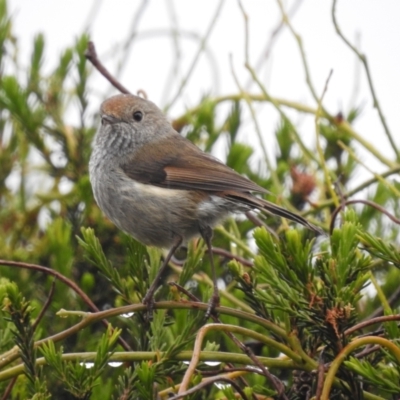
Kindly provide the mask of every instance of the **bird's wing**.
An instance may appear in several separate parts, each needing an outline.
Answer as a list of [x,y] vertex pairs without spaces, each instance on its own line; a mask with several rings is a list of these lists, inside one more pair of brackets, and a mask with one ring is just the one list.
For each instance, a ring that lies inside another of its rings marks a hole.
[[[246,178],[242,176],[212,156],[202,151],[187,139],[176,134],[153,143],[144,145],[133,153],[126,161],[121,163],[121,167],[127,176],[139,182],[174,189],[201,190],[218,192],[226,190],[236,190],[242,192],[252,192],[267,193],[268,191]],[[167,151],[172,147],[173,151]]]

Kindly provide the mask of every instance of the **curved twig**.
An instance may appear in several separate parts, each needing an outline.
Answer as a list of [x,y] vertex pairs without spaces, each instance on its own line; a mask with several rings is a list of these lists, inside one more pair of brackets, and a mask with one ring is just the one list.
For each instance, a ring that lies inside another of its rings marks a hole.
[[123,94],[133,94],[129,90],[124,87],[120,82],[116,80],[100,61],[98,58],[94,43],[89,40],[87,50],[85,51],[85,55],[86,59],[90,61],[93,65],[111,84]]
[[360,199],[358,200],[348,200],[344,202],[337,207],[332,214],[332,217],[330,225],[330,234],[332,234],[334,228],[335,220],[339,212],[343,209],[348,205],[353,204],[359,204],[357,203],[368,205],[376,209],[382,213],[389,217],[389,219],[396,223],[400,225],[400,219],[397,218],[390,213],[384,208],[376,203],[369,200],[364,200]]
[[[72,289],[87,305],[92,311],[97,312],[101,312],[98,308],[93,302],[79,286],[74,282],[63,275],[61,273],[50,268],[39,265],[22,262],[11,261],[7,260],[0,260],[0,265],[34,270],[39,271],[44,273],[55,277],[62,282]],[[131,349],[129,345],[119,336],[118,341],[122,346],[125,350],[130,351]],[[105,320],[101,320],[104,326],[108,327],[109,323]]]
[[208,386],[217,382],[226,382],[233,386],[240,395],[241,395],[242,399],[247,400],[248,398],[244,392],[241,388],[233,379],[229,378],[226,376],[214,376],[216,377],[208,378],[204,379],[202,382],[183,393],[174,396],[169,398],[169,400],[177,400],[194,393]]
[[[201,300],[199,299],[194,295],[185,289],[185,288],[178,284],[173,282],[168,283],[172,286],[176,287],[179,291],[183,293],[187,296],[193,301],[197,302],[201,302]],[[246,346],[230,332],[225,332],[230,339],[241,349],[245,348]],[[218,317],[217,314],[211,314],[210,316],[216,324],[217,323],[222,323]],[[241,382],[248,386],[247,382],[245,381],[244,377],[240,377]],[[227,364],[233,368],[233,364],[229,363]],[[247,354],[246,350],[244,354]]]
[[347,336],[358,330],[360,330],[368,326],[379,323],[383,322],[392,321],[399,321],[400,319],[400,314],[396,314],[398,315],[389,315],[378,317],[365,321],[362,322],[346,330],[343,334]]
[[[302,360],[300,356],[287,346],[261,334],[242,327],[226,324],[217,324],[213,323],[204,326],[198,331],[195,342],[192,359],[187,369],[181,384],[178,394],[185,393],[189,384],[198,362],[201,351],[201,347],[205,336],[210,330],[228,331],[232,333],[237,333],[249,336],[269,345],[271,345],[278,349],[296,362],[301,362]],[[262,366],[263,374],[267,376],[271,383],[277,391],[280,397],[285,398],[286,397],[283,391],[282,382],[277,380],[271,373]],[[254,361],[249,355],[253,353],[250,351],[245,353]],[[261,363],[257,362],[256,364],[258,368]]]
[[335,376],[339,368],[342,363],[351,352],[360,347],[373,343],[387,348],[397,360],[398,364],[400,364],[400,350],[395,344],[388,340],[383,338],[375,337],[365,337],[361,339],[356,339],[346,346],[335,359],[332,363],[330,368],[326,376],[325,382],[321,397],[321,400],[329,400],[329,396],[331,388],[333,384]]
[[250,261],[242,257],[235,255],[228,251],[224,249],[216,247],[213,247],[212,250],[213,253],[218,255],[222,256],[231,260],[235,260],[247,267],[253,267],[253,263]]

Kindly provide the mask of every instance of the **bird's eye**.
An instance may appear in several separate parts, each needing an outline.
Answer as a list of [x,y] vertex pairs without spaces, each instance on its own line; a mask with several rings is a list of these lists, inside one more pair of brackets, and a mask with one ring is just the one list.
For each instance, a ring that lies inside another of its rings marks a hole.
[[140,122],[143,118],[143,115],[141,111],[137,111],[133,113],[133,118],[136,122]]

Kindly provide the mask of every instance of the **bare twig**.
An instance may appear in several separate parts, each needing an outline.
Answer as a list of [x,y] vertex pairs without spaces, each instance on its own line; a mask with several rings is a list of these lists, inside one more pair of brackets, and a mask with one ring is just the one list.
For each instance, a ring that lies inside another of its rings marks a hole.
[[50,291],[47,299],[45,303],[38,316],[32,325],[32,329],[34,332],[36,328],[43,317],[45,313],[50,305],[53,298],[56,280],[56,278],[55,278],[52,283]]
[[389,219],[396,223],[396,224],[400,224],[400,219],[397,218],[390,213],[384,208],[376,203],[369,200],[366,200],[360,199],[358,200],[350,200],[346,201],[338,206],[334,211],[332,214],[330,226],[330,233],[332,233],[334,228],[335,220],[339,212],[348,205],[353,204],[364,204],[372,207],[376,209],[380,212],[384,214],[389,217]]
[[366,55],[361,53],[344,35],[339,27],[336,17],[336,10],[337,0],[333,0],[331,13],[334,26],[336,31],[339,36],[344,42],[357,56],[360,60],[364,67],[366,73],[369,86],[371,94],[373,101],[373,106],[377,109],[378,113],[380,119],[386,135],[391,145],[392,149],[395,153],[398,161],[400,159],[400,155],[399,150],[395,142],[387,124],[385,116],[384,116],[377,97],[368,63]]
[[[170,285],[175,287],[180,291],[190,298],[191,300],[196,302],[200,302],[200,299],[199,299],[180,285],[171,282]],[[225,332],[229,338],[235,342],[237,345],[239,342],[239,348],[242,348],[242,346],[246,346],[238,340],[231,332]],[[217,323],[222,323],[218,317],[217,314],[211,314],[210,316],[216,324]],[[248,385],[246,381],[245,381],[244,377],[240,376],[239,378],[247,387]],[[229,363],[228,365],[232,367],[233,369],[233,365]],[[253,397],[255,398],[254,394]]]
[[275,170],[272,166],[272,163],[268,154],[267,148],[266,148],[260,126],[258,122],[257,116],[253,106],[251,100],[250,96],[246,93],[240,83],[234,68],[232,56],[230,56],[230,66],[232,75],[237,86],[240,92],[241,97],[245,100],[248,106],[254,125],[255,129],[259,142],[263,155],[265,161],[268,169],[271,175],[271,178],[277,190],[284,192]]
[[6,400],[8,399],[15,384],[18,378],[18,375],[11,380],[7,386],[7,387],[1,398],[1,400]]
[[350,146],[346,145],[343,141],[339,140],[338,139],[337,143],[339,147],[340,147],[348,153],[350,157],[369,172],[375,176],[378,182],[382,183],[385,186],[398,198],[400,198],[400,192],[396,187],[395,185],[382,178],[381,175],[380,175],[375,172],[364,162],[360,159],[360,158]]
[[[100,311],[90,298],[82,290],[77,284],[60,273],[50,268],[35,264],[5,260],[0,260],[0,265],[34,270],[39,271],[44,273],[55,277],[62,282],[72,289],[87,305],[92,311],[96,312]],[[130,351],[131,349],[129,345],[119,336],[118,340],[125,350]],[[106,320],[102,320],[103,325],[107,327],[109,325]]]
[[[281,20],[277,24],[275,28],[271,32],[271,34],[266,46],[259,57],[259,58],[255,65],[254,69],[255,73],[259,71],[264,61],[266,61],[269,57],[276,40],[283,29],[282,29],[285,25],[284,21],[281,17]],[[290,18],[294,16],[300,8],[303,3],[303,0],[298,0],[292,4],[292,8],[288,11],[288,15]],[[244,86],[249,89],[253,80],[250,79]]]
[[226,250],[221,248],[213,247],[212,250],[213,253],[227,258],[233,260],[235,260],[239,262],[245,266],[249,267],[253,267],[253,263],[250,261],[245,259],[245,258],[235,255],[230,252]]
[[102,75],[117,89],[122,93],[127,94],[131,94],[131,92],[127,89],[118,81],[113,77],[100,61],[98,58],[94,43],[91,40],[88,44],[88,47],[85,53],[85,56]]
[[359,353],[355,354],[355,358],[360,359],[365,357],[377,351],[381,350],[381,346],[379,345],[374,345],[376,346],[371,346],[367,347]]
[[[204,338],[208,331],[212,330],[227,331],[231,333],[238,333],[248,335],[270,345],[273,344],[278,347],[285,353],[289,354],[297,360],[302,358],[297,355],[288,347],[277,342],[276,341],[242,327],[232,325],[216,324],[214,323],[203,326],[198,332],[196,337],[192,360],[191,361],[182,380],[178,394],[186,393],[186,391],[193,373],[199,360],[199,356],[201,352],[201,348]],[[248,347],[243,344],[233,336],[234,342],[240,346],[240,347],[245,353],[263,373],[268,378],[272,385],[278,393],[279,398],[288,399],[284,392],[284,386],[282,382],[269,372]]]
[[285,10],[282,0],[277,0],[282,15],[282,19],[287,26],[297,42],[300,53],[304,71],[306,76],[306,82],[313,97],[316,102],[318,102],[318,96],[311,79],[311,76],[302,40],[300,35],[295,31]]
[[181,75],[180,67],[181,63],[182,55],[182,51],[180,43],[181,37],[181,31],[174,2],[173,0],[167,0],[167,10],[169,17],[171,26],[170,31],[170,35],[173,49],[174,53],[172,59],[173,61],[162,91],[161,103],[165,103],[170,94],[173,84]]
[[103,1],[104,0],[92,0],[92,5],[86,17],[86,20],[84,24],[84,28],[83,30],[84,32],[88,32],[91,26],[98,15],[102,5]]
[[245,213],[246,217],[254,224],[259,227],[263,227],[273,236],[278,239],[278,236],[276,232],[272,229],[252,212],[250,211],[249,211]]
[[142,1],[137,11],[134,15],[132,21],[130,25],[131,28],[128,36],[122,46],[121,53],[122,51],[122,57],[119,61],[115,75],[118,81],[123,71],[127,64],[126,60],[127,60],[130,54],[134,41],[134,40],[137,35],[138,26],[141,19],[149,3],[149,0],[142,0]]
[[365,321],[353,326],[345,331],[344,333],[346,336],[351,334],[356,331],[360,330],[368,326],[379,323],[390,321],[399,321],[400,319],[400,314],[396,314],[398,315],[389,315],[373,318],[369,320]]
[[[393,305],[400,299],[400,287],[398,287],[392,294],[387,301],[391,308],[392,307],[393,309]],[[376,310],[371,313],[366,319],[366,321],[373,319],[380,316],[384,314],[383,306],[379,306]]]
[[319,361],[317,373],[317,385],[315,397],[315,400],[320,400],[322,392],[324,381],[325,368],[324,361],[324,350],[326,349],[323,349],[320,354],[319,357]]
[[174,104],[181,94],[183,89],[186,85],[190,78],[196,66],[200,56],[202,53],[215,25],[225,0],[220,0],[213,17],[205,34],[201,41],[198,49],[193,59],[185,76],[182,80],[175,95],[174,95],[172,99],[165,108],[165,112]]
[[326,80],[323,91],[321,95],[317,100],[318,104],[317,112],[315,118],[316,142],[317,149],[319,156],[319,160],[323,170],[326,186],[335,205],[339,204],[339,202],[333,188],[330,172],[327,167],[322,148],[320,142],[320,131],[319,120],[321,115],[323,111],[323,99],[327,91],[330,79],[333,73],[333,70],[330,70],[329,74]]
[[[187,290],[182,286],[175,282],[169,282],[168,284],[171,286],[175,287],[177,289],[191,300],[195,302],[201,302],[201,300],[197,298],[197,297]],[[215,315],[211,314],[211,317],[214,318],[214,316]]]
[[169,398],[171,400],[177,400],[194,393],[208,386],[217,382],[226,382],[233,386],[235,389],[240,395],[244,400],[248,400],[248,398],[244,392],[241,388],[234,380],[229,378],[225,376],[214,376],[216,377],[208,378],[204,379],[202,382],[188,390],[184,392]]

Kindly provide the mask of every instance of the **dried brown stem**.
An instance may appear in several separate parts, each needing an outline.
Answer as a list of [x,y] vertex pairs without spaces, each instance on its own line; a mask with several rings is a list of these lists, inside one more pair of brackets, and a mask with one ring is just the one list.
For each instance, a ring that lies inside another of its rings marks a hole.
[[394,222],[397,224],[400,224],[400,219],[397,218],[390,213],[384,208],[376,203],[369,200],[365,200],[359,199],[361,200],[349,200],[344,202],[337,207],[332,214],[332,217],[330,225],[330,233],[331,235],[333,231],[336,218],[339,212],[343,209],[348,205],[353,204],[363,204],[368,205],[376,209],[387,216]]
[[392,321],[399,321],[400,319],[400,314],[396,314],[398,315],[389,315],[378,317],[365,321],[362,322],[348,329],[344,332],[345,335],[349,335],[356,331],[360,330],[368,326],[379,323],[383,322]]
[[[168,284],[171,286],[176,287],[179,291],[185,295],[191,300],[195,302],[201,302],[201,300],[187,290],[182,286],[178,284],[175,282],[169,282]],[[214,319],[215,316],[213,315],[210,316]]]
[[117,89],[124,94],[131,94],[131,92],[123,86],[120,82],[116,80],[100,61],[98,58],[94,43],[91,40],[88,44],[87,50],[85,51],[85,55],[86,59],[90,61],[95,68]]
[[315,400],[320,400],[322,392],[324,381],[325,372],[324,355],[324,349],[320,352],[319,361],[317,372],[317,386],[316,391]]
[[43,307],[38,316],[32,325],[33,332],[34,331],[35,331],[39,323],[40,322],[51,303],[53,298],[54,294],[56,279],[55,277],[54,279],[51,286],[51,288],[48,297]]
[[276,238],[278,239],[278,237],[277,233],[266,224],[252,212],[250,211],[249,211],[245,213],[245,214],[248,219],[257,226],[259,227],[263,227],[272,235]]
[[233,260],[235,260],[239,262],[245,266],[249,267],[253,267],[253,263],[250,261],[245,259],[245,258],[235,255],[230,252],[226,250],[221,248],[213,247],[212,250],[213,253],[227,258]]
[[8,399],[10,394],[11,394],[12,389],[14,386],[18,378],[18,376],[15,376],[9,383],[7,386],[7,387],[1,398],[1,400],[6,400]]

